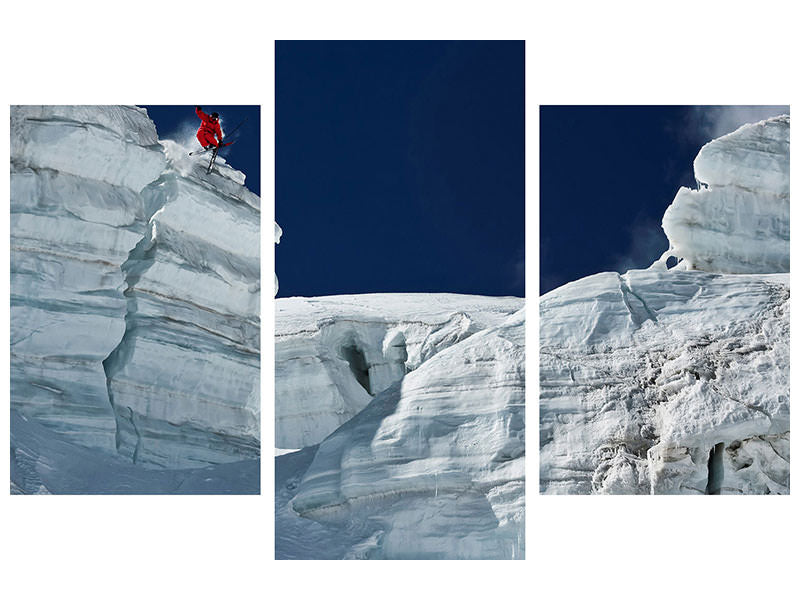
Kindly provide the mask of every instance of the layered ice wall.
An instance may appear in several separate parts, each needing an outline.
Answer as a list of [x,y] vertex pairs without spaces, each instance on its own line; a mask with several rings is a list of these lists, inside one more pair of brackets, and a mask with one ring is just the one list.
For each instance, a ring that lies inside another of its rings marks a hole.
[[[138,466],[134,487],[116,491],[157,492],[159,483],[146,474],[165,469],[183,469],[181,477],[160,477],[163,484],[186,480],[188,469],[257,459],[259,434],[259,199],[243,186],[245,176],[220,161],[211,175],[179,145],[159,140],[145,110],[134,107],[12,107],[11,116],[11,399],[19,427],[12,427],[12,460],[21,479],[48,488],[48,480],[61,492],[102,491],[104,481],[91,481],[91,468],[80,471],[85,479],[66,486],[46,464],[56,461],[46,453],[67,443],[84,464],[88,456]],[[18,483],[20,491],[38,491],[25,486]],[[205,487],[212,490],[214,474]]]
[[370,294],[366,295],[278,300],[276,355],[276,438],[280,446],[306,448],[276,457],[276,557],[285,558],[524,558],[524,312],[522,299],[435,294]]
[[259,199],[237,183],[234,196],[225,189],[227,168],[220,164],[220,172],[206,175],[204,162],[194,161],[195,171],[181,173],[173,163],[184,160],[185,150],[165,141],[165,152],[172,166],[142,194],[147,204],[160,207],[149,220],[147,233],[125,262],[127,311],[125,334],[104,364],[117,422],[117,451],[137,462],[163,467],[187,468],[259,456],[259,246]]
[[788,114],[745,126],[734,132],[712,141],[703,147],[693,163],[699,190],[681,188],[663,217],[663,227],[672,247],[669,253],[684,260],[686,268],[723,273],[766,273],[789,272],[789,142],[790,120]]
[[668,253],[683,259],[676,268],[666,270],[664,257],[647,270],[597,274],[566,285],[540,297],[540,490],[545,493],[599,493],[764,494],[789,492],[789,228],[788,117],[780,117],[744,127],[704,146],[694,164],[701,190],[681,189],[663,219],[672,247]]
[[299,448],[318,443],[366,406],[374,396],[399,380],[442,349],[462,341],[476,332],[499,323],[522,306],[518,298],[495,298],[449,294],[362,294],[364,295],[277,299],[276,312],[275,381],[276,391],[276,444],[278,448]]
[[146,205],[140,192],[163,172],[168,161],[158,145],[155,127],[143,110],[127,107],[11,107],[11,407],[82,444],[115,453],[116,421],[108,396],[106,376],[102,363],[117,345],[125,332],[125,276],[121,267],[144,234],[153,207]]

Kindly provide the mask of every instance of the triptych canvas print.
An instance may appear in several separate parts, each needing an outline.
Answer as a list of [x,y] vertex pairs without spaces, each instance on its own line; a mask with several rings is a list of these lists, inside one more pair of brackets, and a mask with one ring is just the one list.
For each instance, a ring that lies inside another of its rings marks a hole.
[[[238,104],[171,104],[16,104],[10,106],[10,494],[15,495],[260,495],[264,511],[274,510],[275,559],[526,559],[526,497],[552,495],[786,495],[790,492],[789,295],[790,106],[582,105],[526,104],[526,44],[522,41],[280,41],[275,44],[274,139],[261,136],[265,106]],[[274,181],[262,180],[262,150],[274,147]],[[530,154],[538,156],[538,181],[525,174]],[[539,139],[526,138],[526,122],[537,120]],[[262,214],[262,197],[274,205],[274,223]],[[531,210],[537,214],[539,231],[524,226]],[[538,281],[526,279],[526,265],[538,268]],[[261,262],[274,254],[274,274]]]

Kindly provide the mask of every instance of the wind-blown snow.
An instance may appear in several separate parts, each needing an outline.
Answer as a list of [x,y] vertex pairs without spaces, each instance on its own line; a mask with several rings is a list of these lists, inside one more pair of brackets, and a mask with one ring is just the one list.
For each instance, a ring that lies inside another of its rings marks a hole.
[[276,320],[276,440],[285,447],[306,446],[302,451],[276,456],[276,557],[282,558],[524,558],[524,316],[522,299],[477,297],[448,294],[370,294],[353,296],[279,299]]
[[[12,456],[22,457],[35,457],[41,466],[56,459],[46,454],[63,442],[88,449],[75,454],[75,460],[124,462],[147,466],[137,478],[144,494],[159,490],[155,473],[248,460],[257,465],[259,453],[259,199],[243,186],[245,176],[219,161],[214,173],[206,174],[207,159],[187,157],[189,150],[167,140],[159,141],[145,110],[134,107],[55,107],[12,107],[11,206],[12,217],[11,346],[12,407],[35,436],[12,430]],[[76,489],[66,489],[55,477],[41,480],[55,482],[59,492],[114,491],[112,482],[72,479]],[[253,492],[259,486],[251,482],[237,488]],[[151,485],[144,480],[149,472],[154,478]],[[62,469],[70,457],[57,460]]]
[[[704,146],[694,164],[701,190],[681,189],[664,216],[664,227],[673,248],[648,270],[597,274],[568,284],[540,297],[540,490],[545,493],[609,493],[760,494],[789,492],[789,316],[788,231],[789,226],[788,117],[780,117],[744,127]],[[684,261],[669,271],[664,263],[670,253]]]

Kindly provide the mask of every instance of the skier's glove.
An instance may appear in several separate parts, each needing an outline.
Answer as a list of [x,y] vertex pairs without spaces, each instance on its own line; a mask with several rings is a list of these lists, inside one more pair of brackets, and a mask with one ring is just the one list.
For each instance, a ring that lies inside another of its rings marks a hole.
[[196,110],[202,110],[202,107],[200,106],[196,106]]

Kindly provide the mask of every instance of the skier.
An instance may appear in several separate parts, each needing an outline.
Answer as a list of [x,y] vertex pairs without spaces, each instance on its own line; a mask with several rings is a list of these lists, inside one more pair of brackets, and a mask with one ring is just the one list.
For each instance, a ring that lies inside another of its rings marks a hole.
[[[196,135],[198,140],[203,147],[207,150],[222,146],[222,134],[217,113],[213,112],[210,116],[203,112],[201,106],[196,106],[196,114],[203,121]],[[215,135],[218,140],[215,139]]]

